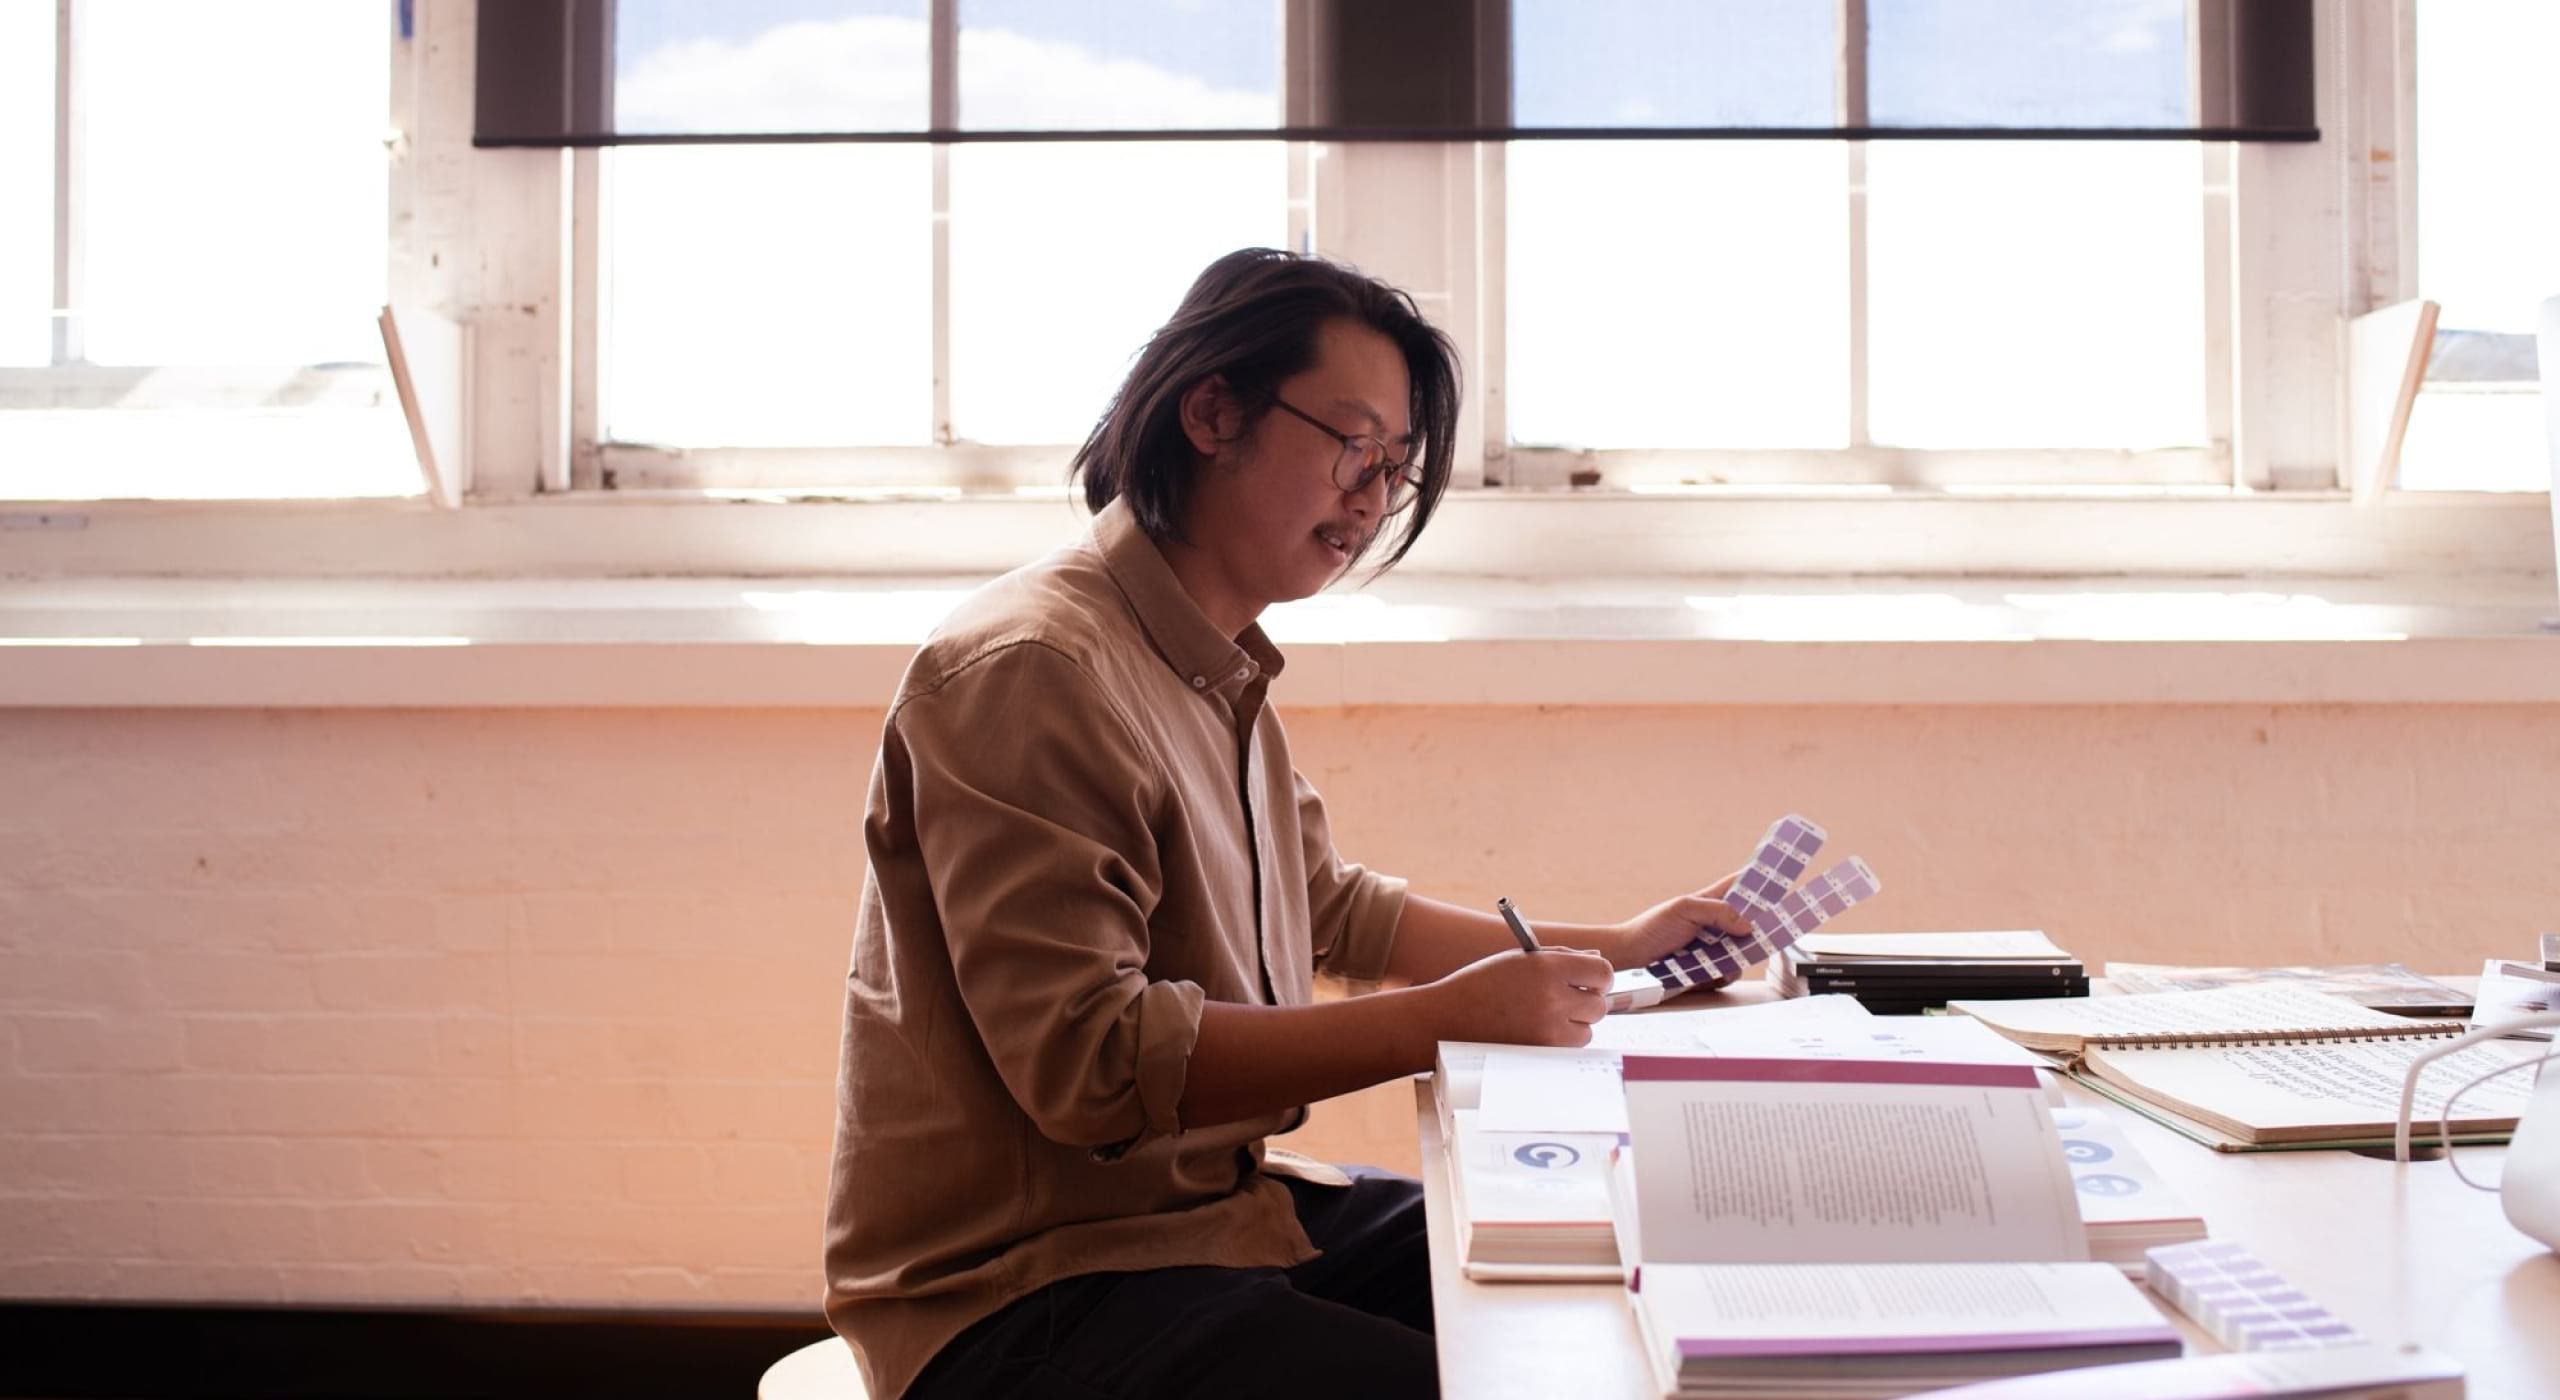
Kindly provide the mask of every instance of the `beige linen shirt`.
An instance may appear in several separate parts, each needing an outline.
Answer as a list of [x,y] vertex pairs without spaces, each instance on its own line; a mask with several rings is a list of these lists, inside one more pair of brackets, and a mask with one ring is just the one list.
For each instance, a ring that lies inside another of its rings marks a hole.
[[1070,1275],[1182,1265],[1291,1266],[1315,1255],[1262,1141],[1302,1123],[1303,1107],[1245,1121],[1186,1128],[1177,1114],[1204,1001],[1305,1005],[1317,969],[1365,980],[1382,975],[1404,900],[1403,882],[1345,863],[1333,852],[1319,795],[1292,768],[1285,732],[1264,697],[1284,661],[1256,626],[1230,640],[1203,616],[1122,502],[1100,513],[1085,541],[988,584],[952,614],[911,663],[888,714],[864,818],[869,860],[849,971],[825,1257],[827,1317],[856,1350],[873,1396],[894,1400],[954,1334],[1013,1300]]

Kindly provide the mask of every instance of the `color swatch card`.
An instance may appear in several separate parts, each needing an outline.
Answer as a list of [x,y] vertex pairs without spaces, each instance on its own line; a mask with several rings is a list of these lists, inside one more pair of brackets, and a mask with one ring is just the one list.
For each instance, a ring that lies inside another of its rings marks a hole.
[[1611,1011],[1647,1006],[1685,990],[1735,978],[1880,890],[1880,882],[1864,861],[1851,857],[1798,886],[1826,837],[1822,828],[1802,816],[1790,814],[1771,825],[1754,856],[1724,898],[1753,927],[1750,938],[1705,937],[1644,968],[1620,973],[1611,986]]
[[2312,1349],[2356,1345],[2364,1338],[2237,1243],[2221,1240],[2155,1247],[2148,1252],[2147,1286],[2234,1351]]

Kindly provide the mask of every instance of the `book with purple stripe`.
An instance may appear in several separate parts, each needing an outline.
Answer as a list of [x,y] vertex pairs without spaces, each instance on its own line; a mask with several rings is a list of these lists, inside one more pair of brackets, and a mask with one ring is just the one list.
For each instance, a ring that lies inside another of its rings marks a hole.
[[1661,1393],[1672,1396],[1895,1395],[2059,1369],[2173,1357],[2179,1353],[2178,1333],[2119,1271],[2093,1264],[1970,1264],[1697,1266],[1646,1271],[1638,1311],[1640,1335]]
[[2237,1351],[2317,1349],[2361,1344],[2365,1338],[2237,1243],[2211,1240],[2152,1248],[2147,1253],[2147,1283],[2153,1292],[2166,1299],[2227,1347]]
[[2226,1353],[2053,1372],[1932,1392],[1929,1400],[2272,1400],[2276,1397],[2328,1400],[2464,1400],[2465,1386],[2459,1363],[2415,1345],[2368,1344],[2315,1351]]
[[1622,1065],[1629,1140],[1610,1183],[1621,1258],[1632,1268],[1628,1296],[1655,1377],[1665,1395],[1892,1395],[2036,1372],[2177,1355],[2178,1334],[2119,1268],[2089,1261],[2085,1229],[2036,1070],[2022,1064],[1907,1058],[1679,1057],[1628,1053]]
[[1610,1010],[1647,1007],[1692,988],[1735,978],[1880,890],[1880,881],[1862,859],[1849,858],[1799,887],[1798,883],[1827,838],[1823,828],[1799,815],[1791,814],[1774,823],[1724,899],[1752,925],[1749,938],[1702,937],[1678,951],[1643,968],[1620,972],[1612,981]]

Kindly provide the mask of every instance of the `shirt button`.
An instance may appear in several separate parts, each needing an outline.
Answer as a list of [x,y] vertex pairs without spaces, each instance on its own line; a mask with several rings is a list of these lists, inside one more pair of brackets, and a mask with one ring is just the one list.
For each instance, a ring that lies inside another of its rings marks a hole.
[[1239,681],[1245,680],[1249,674],[1249,668],[1239,668],[1235,674],[1235,679]]
[[1195,689],[1204,689],[1207,684],[1206,678],[1203,676],[1196,675],[1191,678],[1191,683]]

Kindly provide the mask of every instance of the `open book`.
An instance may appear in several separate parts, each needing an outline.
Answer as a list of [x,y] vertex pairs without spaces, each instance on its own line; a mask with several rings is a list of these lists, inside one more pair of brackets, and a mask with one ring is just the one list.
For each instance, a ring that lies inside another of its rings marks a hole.
[[[1733,1009],[1609,1018],[1609,1044],[1569,1050],[1446,1042],[1440,1047],[1438,1091],[1462,1270],[1477,1282],[1622,1278],[1605,1175],[1606,1162],[1629,1128],[1619,1066],[1630,1049],[1663,1055],[2037,1065],[2037,1058],[1970,1019],[1870,1018],[1849,998],[1832,997]],[[2204,1227],[2095,1109],[2052,1110],[2094,1256],[2137,1271],[2147,1246],[2199,1237]]]
[[1626,1057],[1623,1068],[1631,1141],[1612,1170],[1614,1215],[1647,1361],[1665,1395],[1882,1396],[2056,1369],[2177,1355],[2178,1333],[2115,1266],[2092,1261],[2063,1154],[2035,1070],[2020,1065],[1871,1060]]
[[[2289,983],[2275,982],[2198,991],[2106,997],[1951,1003],[1951,1010],[1971,1016],[2025,1046],[2066,1058],[2075,1077],[2108,1097],[2220,1151],[2388,1145],[2395,1127],[2400,1086],[2412,1061],[2467,1028],[2459,1021],[2413,1020]],[[2459,1089],[2450,1128],[2462,1140],[2498,1140],[2511,1133],[2532,1091],[2530,1076],[2513,1073],[2465,1088],[2469,1082],[2538,1053],[2537,1047],[2491,1043],[2469,1048],[2431,1064],[2421,1078],[2414,1111],[2420,1123],[2434,1123]]]

